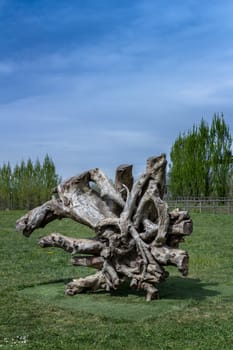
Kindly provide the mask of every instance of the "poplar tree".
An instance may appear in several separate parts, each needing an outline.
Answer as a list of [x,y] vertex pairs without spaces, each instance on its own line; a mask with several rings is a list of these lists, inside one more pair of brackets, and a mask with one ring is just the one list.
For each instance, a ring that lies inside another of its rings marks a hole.
[[8,163],[3,165],[1,169],[0,167],[0,192],[1,204],[1,208],[11,208],[12,204],[12,197],[11,178],[11,167],[9,161]]
[[43,164],[41,170],[41,176],[40,180],[41,184],[41,198],[42,202],[43,202],[49,198],[51,194],[51,190],[55,187],[59,181],[59,177],[56,173],[55,165],[51,158],[50,158],[48,154],[47,154],[44,159]]
[[212,185],[211,192],[221,197],[227,196],[230,190],[229,185],[229,178],[232,173],[232,159],[231,148],[232,140],[229,128],[225,123],[222,114],[221,118],[215,115],[213,119],[212,124],[210,130],[210,168],[212,180],[211,185]]
[[231,150],[232,138],[229,129],[224,120],[224,116],[215,114],[212,120],[210,128],[203,118],[199,126],[194,125],[192,129],[187,131],[186,133],[180,134],[173,144],[170,155],[171,162],[169,176],[169,191],[174,197],[181,196],[199,196],[213,196],[224,197],[229,195],[231,182],[229,180],[232,175],[232,157]]
[[46,154],[42,166],[38,158],[34,164],[30,158],[26,163],[23,161],[18,165],[17,163],[12,172],[11,167],[9,163],[3,165],[0,169],[0,208],[3,209],[9,208],[10,209],[30,209],[39,205],[50,198],[52,188],[56,187],[60,179],[56,173],[56,169],[54,163],[50,157]]

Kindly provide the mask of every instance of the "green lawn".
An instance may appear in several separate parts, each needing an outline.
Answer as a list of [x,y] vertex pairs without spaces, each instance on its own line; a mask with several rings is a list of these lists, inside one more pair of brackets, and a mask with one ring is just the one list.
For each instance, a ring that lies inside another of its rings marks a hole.
[[72,278],[92,273],[91,269],[73,267],[70,263],[70,255],[61,250],[49,248],[43,250],[36,244],[39,237],[55,231],[72,236],[86,237],[91,235],[91,231],[69,220],[56,221],[33,233],[29,239],[15,232],[15,221],[24,213],[17,211],[1,211],[0,217],[0,349],[103,349],[174,349],[181,350],[186,349],[221,350],[233,348],[233,257],[232,250],[233,216],[206,214],[192,214],[194,225],[194,232],[181,247],[190,251],[190,272],[188,278],[182,278],[175,268],[169,268],[170,276],[166,282],[160,286],[161,299],[146,303],[143,295],[134,293],[125,286],[119,291],[111,294],[103,292],[92,294],[84,294],[71,297],[64,295],[65,285]]

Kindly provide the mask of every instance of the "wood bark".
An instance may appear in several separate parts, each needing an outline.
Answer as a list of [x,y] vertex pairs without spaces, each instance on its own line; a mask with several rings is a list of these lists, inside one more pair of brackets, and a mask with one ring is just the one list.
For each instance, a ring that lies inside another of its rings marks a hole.
[[16,224],[16,229],[28,237],[36,228],[42,228],[47,224],[55,219],[70,218],[93,229],[93,239],[71,238],[58,233],[53,233],[40,239],[39,244],[42,248],[51,247],[58,247],[72,254],[72,265],[91,267],[98,270],[95,274],[84,278],[75,279],[67,285],[66,293],[72,295],[86,291],[94,291],[98,289],[113,290],[118,288],[122,282],[128,281],[130,287],[145,290],[147,301],[159,297],[157,285],[168,277],[165,267],[169,265],[176,266],[183,276],[188,275],[188,253],[179,248],[179,244],[184,241],[184,237],[192,233],[193,226],[188,212],[177,209],[169,212],[168,205],[163,198],[166,186],[166,155],[148,158],[146,165],[146,170],[134,183],[132,173],[132,165],[121,165],[116,170],[115,180],[113,184],[100,169],[95,168],[67,180],[56,187],[51,200],[30,211],[18,220]]

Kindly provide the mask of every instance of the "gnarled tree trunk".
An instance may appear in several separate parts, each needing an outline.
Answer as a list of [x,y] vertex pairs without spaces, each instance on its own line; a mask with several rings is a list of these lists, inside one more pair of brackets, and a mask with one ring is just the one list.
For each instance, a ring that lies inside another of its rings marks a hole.
[[175,265],[185,277],[188,272],[188,252],[179,249],[179,243],[183,241],[185,236],[192,233],[192,222],[189,216],[188,212],[177,209],[169,213],[167,204],[163,199],[165,189],[166,161],[165,154],[157,157],[152,157],[147,160],[146,171],[134,183],[132,173],[132,165],[121,165],[116,169],[115,184],[112,183],[100,169],[96,168],[69,179],[58,186],[54,191],[54,195],[51,200],[32,210],[18,220],[16,224],[17,230],[21,230],[25,236],[29,236],[35,229],[43,227],[52,220],[64,218],[70,218],[93,229],[95,233],[94,239],[80,239],[63,236],[59,233],[53,233],[40,239],[39,243],[41,247],[58,247],[72,254],[72,263],[76,266],[85,266],[92,267],[98,270],[95,274],[84,278],[75,279],[67,285],[66,294],[73,295],[88,290],[104,289],[109,290],[118,288],[119,284],[127,280],[132,288],[142,289],[146,291],[146,301],[158,296],[158,284],[169,276],[164,267],[168,265]]

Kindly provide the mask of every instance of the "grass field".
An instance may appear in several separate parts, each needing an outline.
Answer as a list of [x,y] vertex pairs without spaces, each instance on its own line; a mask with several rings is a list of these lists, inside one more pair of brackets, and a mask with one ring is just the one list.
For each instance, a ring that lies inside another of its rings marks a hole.
[[46,228],[37,231],[28,239],[15,231],[15,220],[24,213],[17,211],[1,211],[0,217],[0,349],[107,349],[171,349],[184,350],[192,349],[215,350],[233,349],[233,242],[233,215],[193,214],[194,232],[181,247],[189,251],[190,259],[190,272],[188,278],[182,278],[175,268],[169,268],[170,276],[166,282],[160,286],[161,299],[146,303],[142,295],[134,293],[125,286],[119,291],[111,294],[103,292],[92,294],[84,294],[71,297],[64,295],[65,284],[74,277],[82,276],[92,273],[91,269],[73,267],[70,263],[70,255],[58,249],[42,249],[36,244],[39,237],[54,231],[73,236],[86,237],[91,236],[91,231],[69,220],[64,220],[51,223]]

